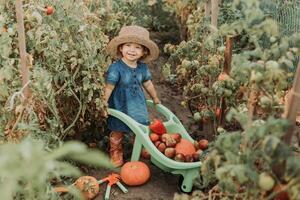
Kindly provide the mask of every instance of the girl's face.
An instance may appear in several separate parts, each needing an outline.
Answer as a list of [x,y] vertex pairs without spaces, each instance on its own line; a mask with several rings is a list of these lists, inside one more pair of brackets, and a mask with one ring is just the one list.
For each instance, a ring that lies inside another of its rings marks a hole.
[[145,53],[144,51],[144,47],[142,45],[135,43],[126,43],[122,45],[121,45],[119,50],[122,54],[123,59],[130,62],[135,62],[139,60]]

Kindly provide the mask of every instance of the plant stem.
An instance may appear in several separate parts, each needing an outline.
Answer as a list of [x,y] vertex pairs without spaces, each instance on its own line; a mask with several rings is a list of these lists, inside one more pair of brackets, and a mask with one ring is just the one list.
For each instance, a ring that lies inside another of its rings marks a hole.
[[[22,0],[16,0],[16,10],[17,26],[18,38],[19,44],[20,62],[21,66],[20,71],[22,78],[22,85],[25,86],[29,81],[29,70],[26,63],[26,46],[25,37],[24,18],[24,12],[22,4]],[[28,85],[24,88],[24,94],[25,100],[29,98],[30,93]]]
[[18,124],[22,117],[24,109],[24,108],[23,106],[13,126],[10,132],[11,132],[12,135],[15,130]]
[[79,108],[76,116],[72,123],[63,131],[63,135],[64,134],[61,139],[65,139],[63,138],[65,137],[68,130],[72,128],[78,119],[82,110],[82,104],[81,102],[74,92],[71,88],[69,88],[71,92],[78,102],[79,104]]

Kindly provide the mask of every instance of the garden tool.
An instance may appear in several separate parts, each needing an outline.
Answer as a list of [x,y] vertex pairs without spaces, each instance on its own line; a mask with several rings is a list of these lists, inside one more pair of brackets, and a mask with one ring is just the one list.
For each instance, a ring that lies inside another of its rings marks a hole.
[[111,188],[114,184],[118,184],[116,185],[121,189],[123,193],[127,193],[129,191],[121,184],[120,180],[121,178],[119,174],[113,173],[111,174],[107,177],[100,180],[97,182],[100,184],[104,182],[108,181],[108,183],[105,194],[105,198],[103,199],[108,200],[109,200],[110,192]]
[[[72,185],[74,186],[80,191],[86,200],[93,199],[99,192],[99,185],[97,179],[91,176],[80,176]],[[59,193],[63,193],[68,192],[70,188],[67,186],[65,187],[55,187],[54,190],[55,191]]]

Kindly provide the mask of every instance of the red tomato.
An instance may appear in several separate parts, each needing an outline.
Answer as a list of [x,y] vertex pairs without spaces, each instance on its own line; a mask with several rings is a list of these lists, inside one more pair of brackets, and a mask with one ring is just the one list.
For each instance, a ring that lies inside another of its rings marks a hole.
[[229,79],[229,75],[227,73],[223,72],[218,76],[218,81],[223,81]]
[[201,139],[198,143],[200,149],[203,150],[207,149],[208,147],[208,142],[209,144],[208,140],[204,139]]
[[161,135],[165,134],[166,133],[166,129],[163,123],[161,123],[163,122],[157,119],[152,120],[154,121],[149,125],[149,127],[153,132],[158,134]]
[[152,133],[149,135],[150,139],[153,143],[159,140],[160,138],[160,136],[159,135],[155,133]]
[[221,116],[221,112],[222,112],[221,108],[216,108],[215,113],[217,119],[218,117],[218,120]]
[[46,6],[46,14],[48,15],[52,15],[54,11],[54,8],[51,6]]
[[141,152],[141,154],[142,158],[146,159],[150,159],[151,157],[150,153],[144,148],[143,148]]

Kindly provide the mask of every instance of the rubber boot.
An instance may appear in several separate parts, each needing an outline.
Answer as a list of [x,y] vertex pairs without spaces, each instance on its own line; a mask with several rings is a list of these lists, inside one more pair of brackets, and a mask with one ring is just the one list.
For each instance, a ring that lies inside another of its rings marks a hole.
[[123,133],[121,132],[116,132],[112,131],[110,135],[110,150],[109,150],[111,162],[117,167],[121,167],[119,166],[123,165],[123,151],[122,147]]

